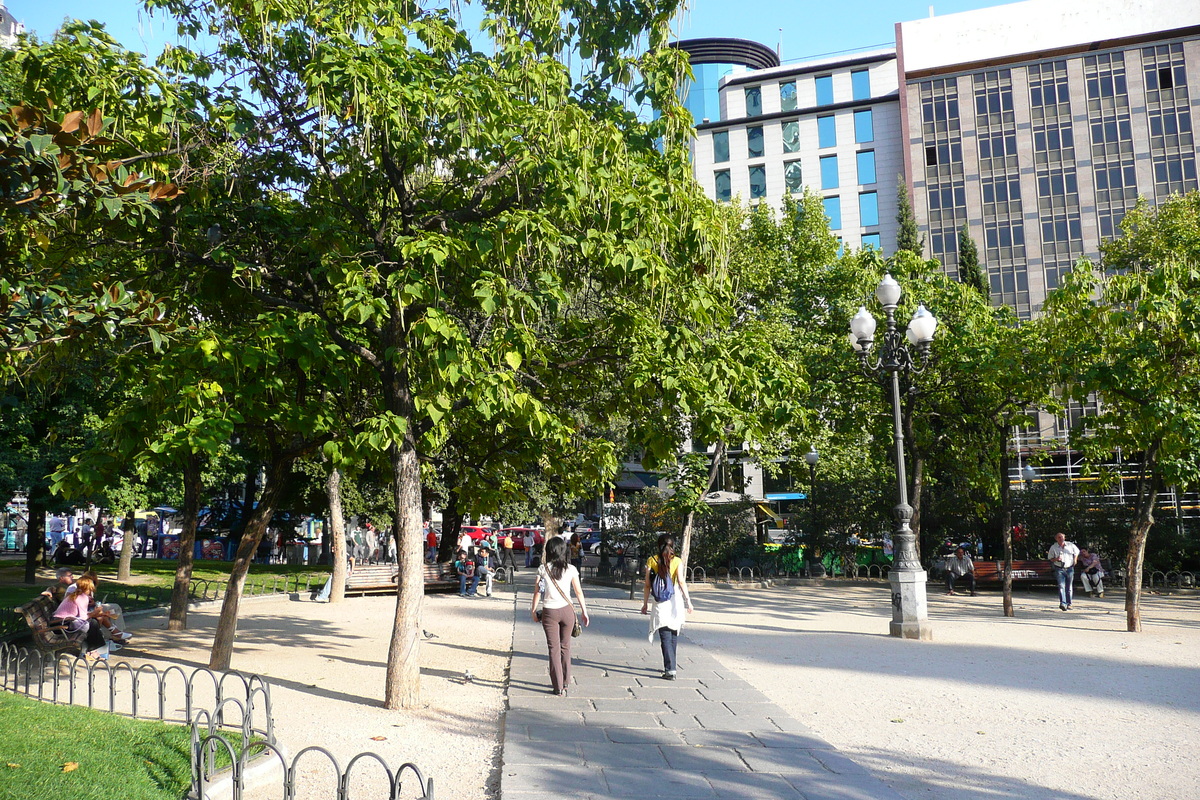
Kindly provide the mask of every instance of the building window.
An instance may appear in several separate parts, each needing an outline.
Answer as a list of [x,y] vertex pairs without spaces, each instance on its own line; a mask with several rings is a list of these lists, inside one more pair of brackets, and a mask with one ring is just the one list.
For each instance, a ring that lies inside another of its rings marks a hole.
[[798,105],[797,88],[795,80],[779,84],[780,102],[781,111],[788,111],[797,109]]
[[763,134],[763,129],[761,126],[747,127],[747,154],[749,158],[761,157],[764,155]]
[[825,156],[820,158],[821,186],[822,189],[831,189],[839,187],[838,163],[838,159],[836,155]]
[[823,199],[824,212],[830,221],[830,230],[840,230],[842,226],[841,213],[840,197],[834,196],[832,197],[827,197]]
[[713,144],[713,160],[718,163],[729,161],[729,135],[728,131],[721,131],[713,134],[712,138]]
[[832,115],[822,116],[817,118],[818,130],[818,139],[819,147],[824,148],[833,147],[837,145],[836,126],[836,118]]
[[833,79],[832,75],[819,76],[815,79],[816,97],[816,101],[817,105],[828,105],[834,103],[833,83]]
[[857,166],[857,182],[861,185],[867,185],[876,183],[876,176],[875,151],[863,151],[856,154]]
[[869,70],[857,70],[851,72],[852,92],[852,100],[865,100],[871,97]]
[[745,98],[746,116],[750,117],[762,115],[761,87],[751,87],[745,89]]
[[749,167],[750,198],[755,199],[765,198],[766,194],[766,170],[765,166],[759,165]]
[[794,153],[799,151],[800,146],[799,121],[791,121],[782,123],[783,153]]
[[719,201],[730,201],[732,197],[731,188],[731,179],[729,170],[716,171],[714,176],[715,192],[716,199]]
[[871,234],[864,234],[861,239],[861,243],[862,249],[873,249],[877,251],[882,251],[881,242],[881,235],[877,233],[873,233]]
[[868,109],[854,112],[855,143],[869,143],[874,141],[873,126],[873,118],[871,109]]
[[866,227],[877,226],[879,222],[878,195],[877,192],[866,192],[859,195],[859,207],[860,225]]
[[803,185],[801,165],[800,161],[785,162],[784,169],[785,186],[789,194],[797,194],[801,193],[803,189]]

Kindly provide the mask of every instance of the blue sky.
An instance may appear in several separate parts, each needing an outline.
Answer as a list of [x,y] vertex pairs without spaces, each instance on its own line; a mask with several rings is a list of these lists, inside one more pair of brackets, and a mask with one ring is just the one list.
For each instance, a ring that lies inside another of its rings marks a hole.
[[[892,43],[894,22],[927,17],[930,6],[929,0],[839,0],[835,2],[802,2],[798,0],[692,0],[690,9],[676,24],[681,39],[723,36],[751,39],[774,47],[779,43],[782,29],[782,52],[784,61]],[[166,42],[174,40],[174,27],[157,16],[152,18],[142,10],[140,0],[3,0],[11,13],[43,38],[49,38],[65,17],[99,19],[124,45],[156,56]],[[932,4],[938,15],[1003,4],[1001,0],[938,0]]]

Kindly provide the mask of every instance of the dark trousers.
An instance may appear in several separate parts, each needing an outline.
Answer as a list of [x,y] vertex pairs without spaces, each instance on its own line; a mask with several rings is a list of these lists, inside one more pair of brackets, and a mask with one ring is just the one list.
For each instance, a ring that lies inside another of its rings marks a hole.
[[953,592],[955,589],[955,582],[961,580],[966,580],[968,583],[969,591],[976,592],[975,576],[973,571],[961,576],[956,576],[948,570],[946,578],[947,591]]
[[553,609],[543,608],[541,621],[546,637],[549,660],[549,671],[552,688],[555,693],[563,692],[570,682],[572,630],[575,622],[575,613],[573,605]]
[[677,671],[677,647],[678,631],[672,629],[667,627],[663,627],[658,630],[663,657],[664,665],[664,671],[669,672]]
[[86,628],[86,633],[84,641],[86,651],[90,652],[103,646],[105,642],[99,622],[94,619],[86,619],[74,618],[65,621],[67,629],[72,632],[82,631]]
[[501,548],[502,553],[501,566],[507,565],[512,567],[515,571],[518,568],[514,557],[512,548]]

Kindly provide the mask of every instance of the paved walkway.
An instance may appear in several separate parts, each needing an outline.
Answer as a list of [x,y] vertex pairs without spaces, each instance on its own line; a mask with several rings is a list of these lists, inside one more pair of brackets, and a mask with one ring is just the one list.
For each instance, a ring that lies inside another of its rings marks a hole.
[[594,800],[605,798],[777,798],[793,800],[902,800],[901,796],[868,773],[689,640],[686,626],[679,642],[679,678],[673,682],[661,679],[661,649],[647,640],[647,622],[625,590],[586,586],[592,623],[574,643],[572,681],[566,698],[550,695],[544,633],[527,615],[533,570],[518,573],[516,621],[502,757],[501,800],[543,800],[566,797]]

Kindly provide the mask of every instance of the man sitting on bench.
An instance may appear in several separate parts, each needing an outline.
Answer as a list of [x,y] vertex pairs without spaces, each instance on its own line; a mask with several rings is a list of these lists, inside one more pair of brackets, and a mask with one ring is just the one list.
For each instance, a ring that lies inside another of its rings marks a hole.
[[947,595],[955,595],[955,581],[960,578],[967,578],[971,597],[976,595],[975,577],[973,561],[963,546],[959,546],[954,552],[953,556],[947,559],[947,572],[946,576],[947,590]]

